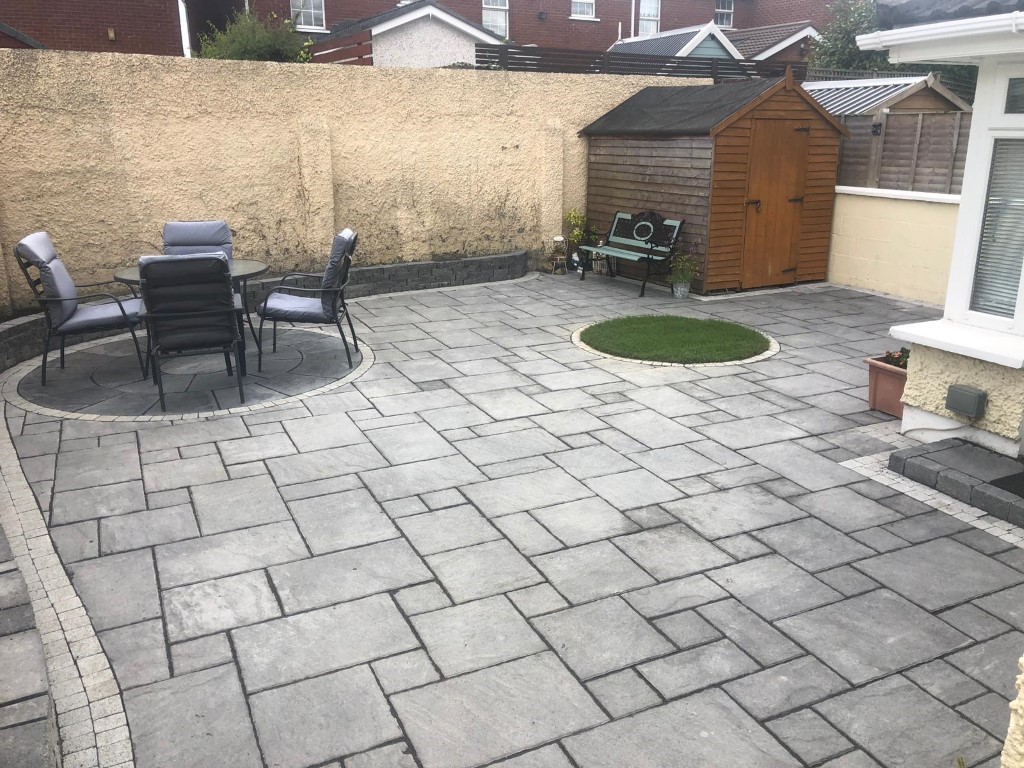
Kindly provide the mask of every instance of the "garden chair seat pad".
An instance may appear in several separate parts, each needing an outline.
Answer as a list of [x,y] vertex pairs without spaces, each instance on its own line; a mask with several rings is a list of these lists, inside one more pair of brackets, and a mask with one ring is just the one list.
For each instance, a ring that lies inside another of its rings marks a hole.
[[[126,325],[118,304],[114,302],[99,304],[79,304],[71,316],[59,326],[60,333],[87,332],[92,329]],[[137,323],[139,313],[142,308],[142,299],[129,299],[120,301],[128,318],[128,323]]]
[[327,324],[333,322],[333,318],[325,313],[320,296],[311,297],[291,295],[284,293],[276,293],[271,295],[269,299],[257,308],[257,314],[269,320],[288,322],[298,322]]

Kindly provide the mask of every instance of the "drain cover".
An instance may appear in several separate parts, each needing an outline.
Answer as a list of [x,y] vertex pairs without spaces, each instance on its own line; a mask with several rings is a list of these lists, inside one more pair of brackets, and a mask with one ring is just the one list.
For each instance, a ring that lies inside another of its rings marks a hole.
[[991,484],[1001,489],[1005,490],[1018,496],[1024,498],[1024,472],[1020,472],[990,481]]

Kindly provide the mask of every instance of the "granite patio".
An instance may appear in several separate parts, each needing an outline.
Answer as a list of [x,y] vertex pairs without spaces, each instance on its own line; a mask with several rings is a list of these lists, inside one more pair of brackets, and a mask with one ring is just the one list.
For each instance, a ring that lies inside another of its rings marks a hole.
[[[953,511],[928,494],[911,494],[867,476],[864,459],[910,445],[888,418],[867,410],[864,357],[885,351],[889,326],[936,317],[932,309],[857,291],[818,286],[703,301],[678,299],[600,278],[534,276],[524,280],[360,299],[351,307],[371,366],[335,391],[248,413],[179,421],[103,421],[80,414],[57,417],[5,404],[5,421],[60,558],[90,621],[68,644],[88,642],[93,629],[113,669],[108,692],[126,711],[86,734],[74,726],[95,700],[55,698],[65,753],[81,765],[397,768],[686,768],[820,766],[837,768],[997,766],[1024,637],[1024,536],[1010,525]],[[762,362],[701,368],[645,366],[598,357],[572,344],[571,332],[596,319],[647,312],[725,318],[757,327],[777,339],[782,351]],[[104,733],[128,729],[132,750],[109,751]],[[14,664],[0,635],[0,681]],[[19,695],[0,684],[0,717]]]

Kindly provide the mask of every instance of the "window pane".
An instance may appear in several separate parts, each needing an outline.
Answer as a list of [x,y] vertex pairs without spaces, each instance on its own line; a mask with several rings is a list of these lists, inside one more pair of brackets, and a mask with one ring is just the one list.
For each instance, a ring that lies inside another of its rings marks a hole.
[[508,0],[483,0],[483,8],[491,8],[506,9],[509,7]]
[[733,22],[734,0],[716,0],[715,5],[715,10],[714,21],[716,25],[726,27],[731,27]]
[[571,15],[575,16],[594,17],[595,13],[595,6],[594,2],[589,2],[577,0],[573,0],[571,4]]
[[994,143],[993,156],[970,307],[973,311],[1013,318],[1017,300],[1024,256],[1024,139],[997,139]]
[[639,35],[644,36],[653,35],[659,33],[659,24],[658,20],[640,19],[639,26]]
[[1005,114],[1020,114],[1024,113],[1024,78],[1010,78],[1005,109]]
[[503,10],[492,10],[484,8],[483,12],[482,23],[485,28],[504,38],[508,37],[508,20],[507,12]]
[[291,0],[290,7],[292,18],[297,26],[325,28],[324,0]]

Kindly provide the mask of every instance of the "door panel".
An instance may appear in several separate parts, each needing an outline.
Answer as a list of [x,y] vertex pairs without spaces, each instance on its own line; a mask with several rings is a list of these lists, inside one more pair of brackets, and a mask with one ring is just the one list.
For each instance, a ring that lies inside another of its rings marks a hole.
[[810,121],[757,119],[754,123],[749,159],[742,271],[742,288],[748,288],[795,283],[810,131]]

